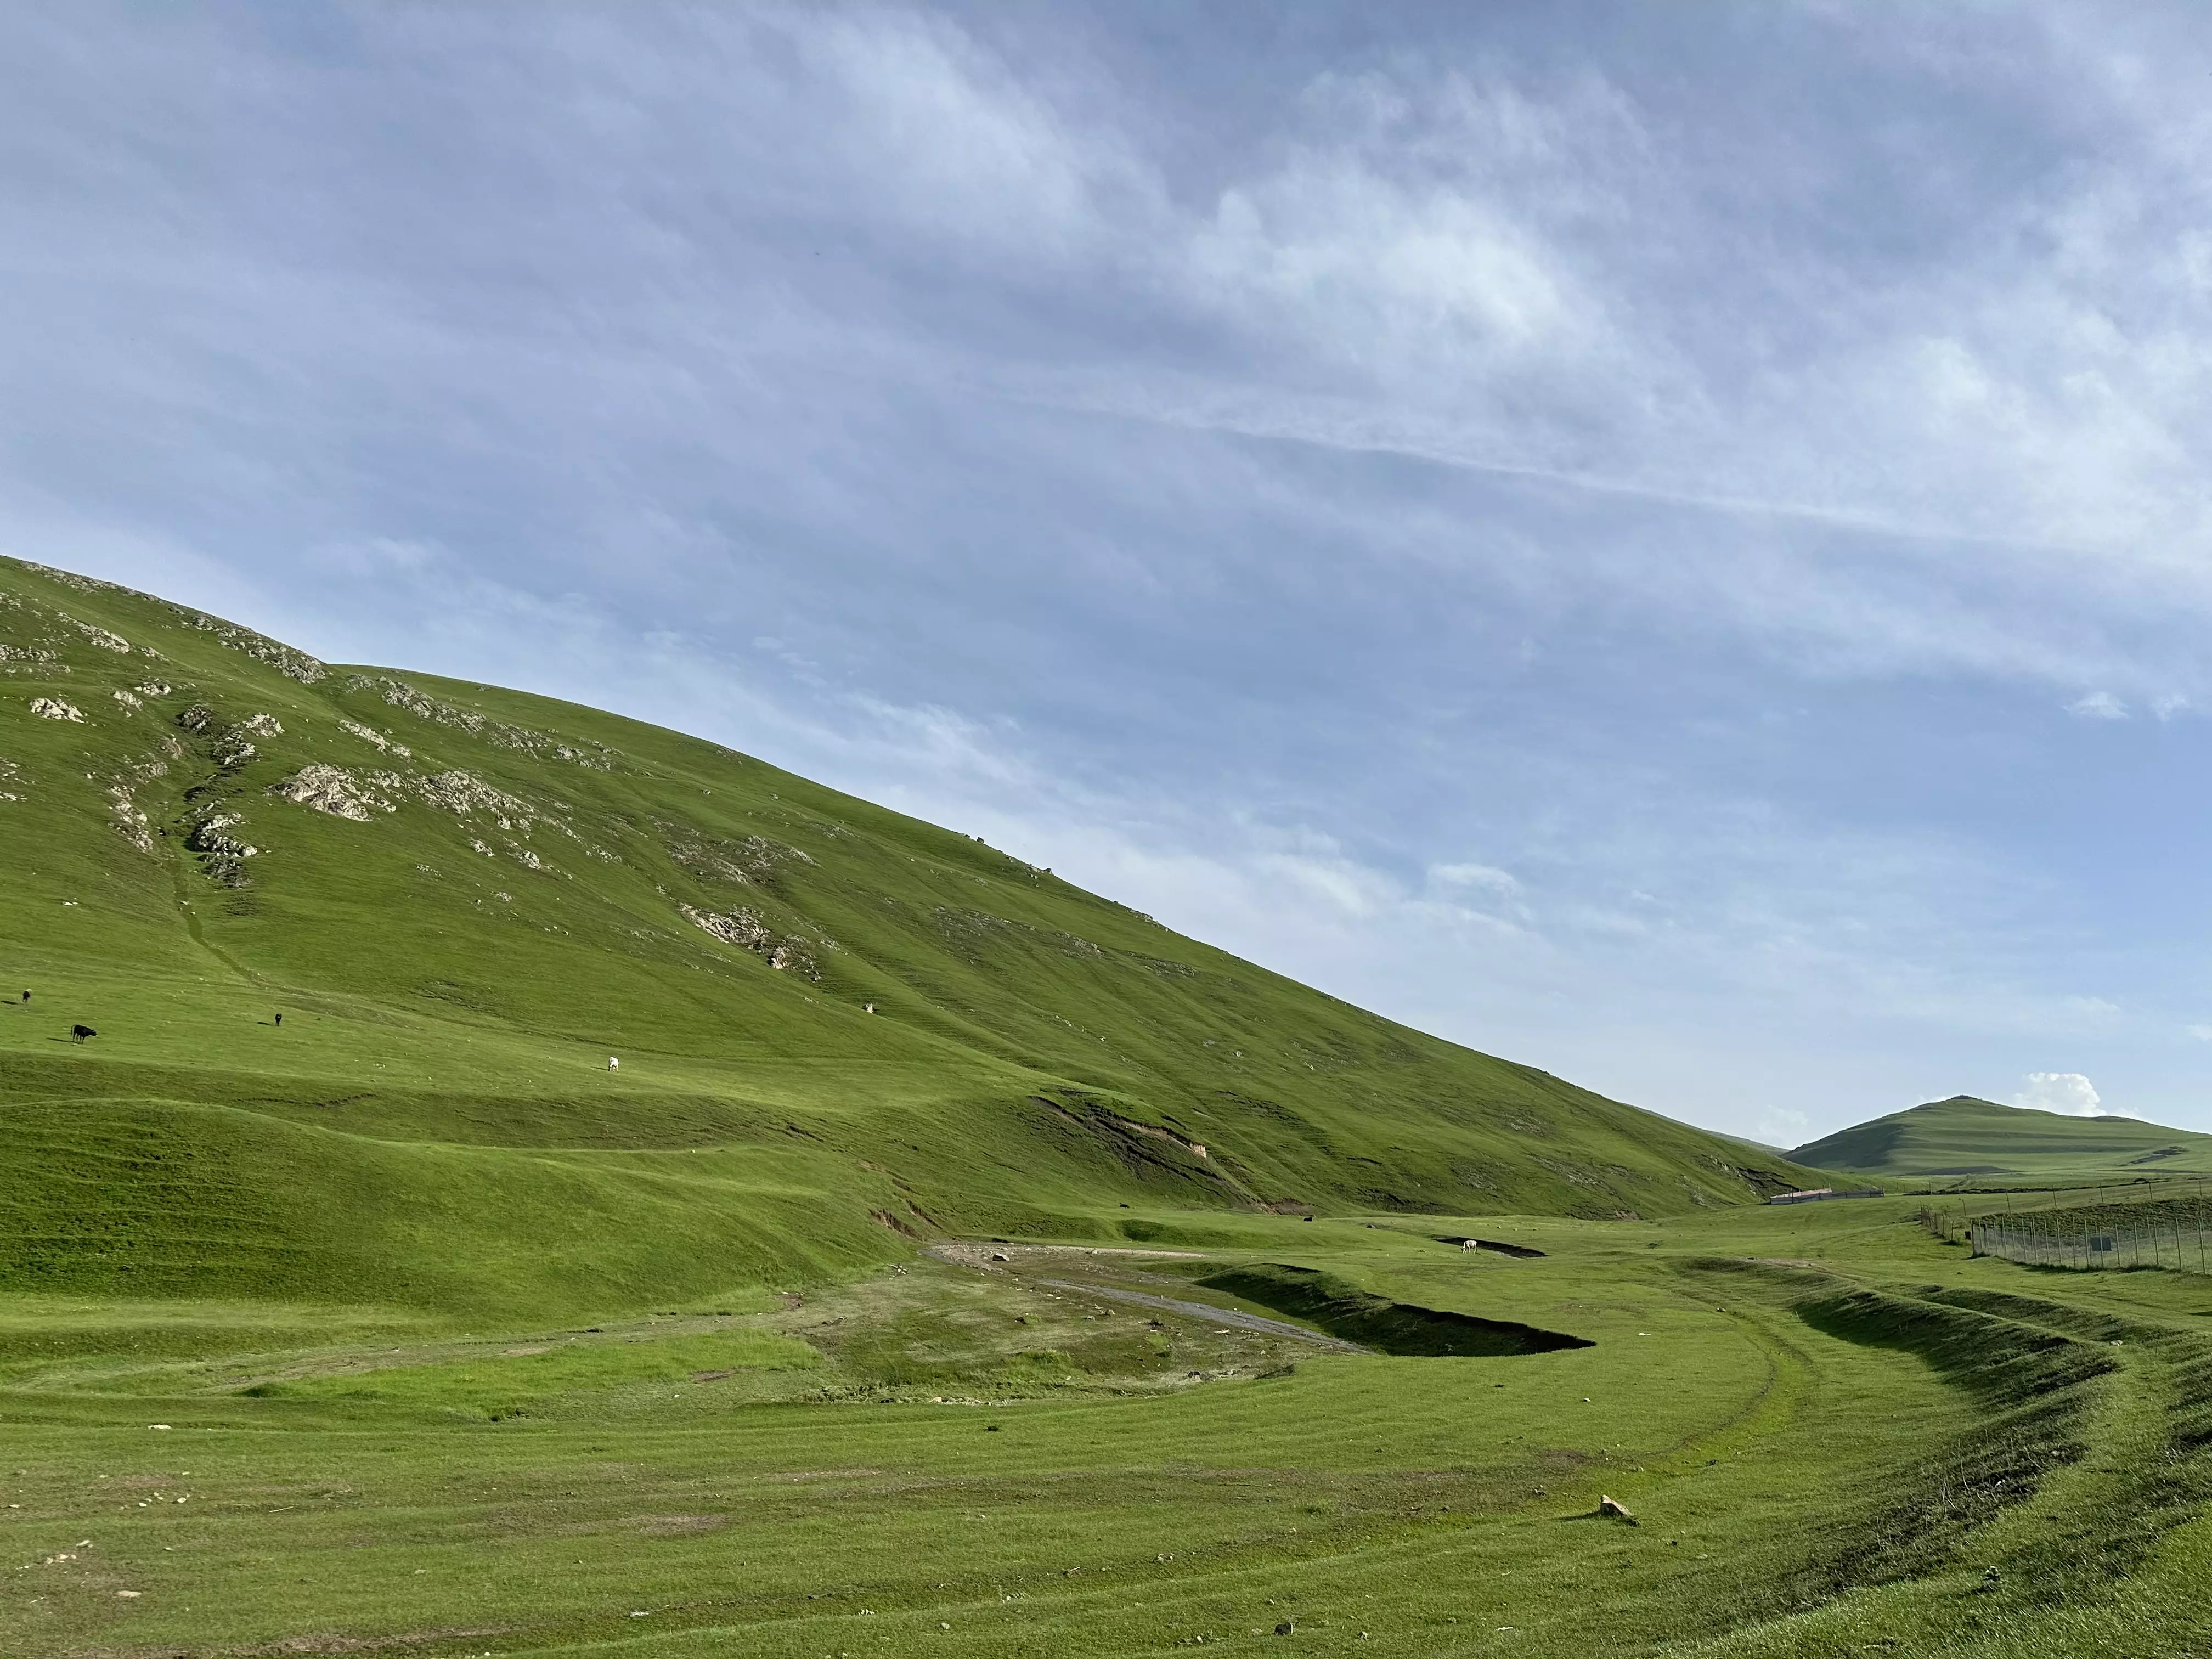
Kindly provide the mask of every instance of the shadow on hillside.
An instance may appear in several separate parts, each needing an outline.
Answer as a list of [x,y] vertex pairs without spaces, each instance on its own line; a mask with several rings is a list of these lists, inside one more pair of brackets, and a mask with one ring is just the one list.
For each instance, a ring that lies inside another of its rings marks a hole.
[[1520,1323],[1399,1303],[1366,1292],[1333,1275],[1314,1269],[1274,1264],[1237,1267],[1200,1280],[1200,1284],[1305,1321],[1332,1334],[1390,1355],[1404,1357],[1498,1357],[1544,1352],[1595,1346],[1587,1339]]

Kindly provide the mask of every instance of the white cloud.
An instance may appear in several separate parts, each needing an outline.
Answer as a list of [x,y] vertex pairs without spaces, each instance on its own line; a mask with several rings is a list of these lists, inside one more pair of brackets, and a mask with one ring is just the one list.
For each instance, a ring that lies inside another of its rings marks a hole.
[[2112,1115],[2103,1107],[2100,1095],[2087,1076],[2077,1073],[2037,1072],[2026,1075],[2026,1088],[2014,1097],[2012,1104],[2069,1116],[2087,1117]]
[[2130,716],[2127,704],[2108,691],[2098,690],[2087,694],[2067,704],[2067,712],[2081,718],[2111,721],[2124,720]]
[[1504,870],[1480,863],[1465,862],[1432,865],[1428,872],[1430,879],[1437,884],[1455,888],[1483,890],[1509,895],[1519,891],[1521,884],[1517,878]]

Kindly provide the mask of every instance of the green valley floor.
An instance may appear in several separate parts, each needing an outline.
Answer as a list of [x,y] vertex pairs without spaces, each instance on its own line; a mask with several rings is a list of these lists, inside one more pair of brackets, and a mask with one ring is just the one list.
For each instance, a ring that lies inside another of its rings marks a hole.
[[507,1328],[401,1309],[13,1295],[0,1302],[0,1655],[761,1655],[1129,1656],[1212,1648],[1287,1654],[2212,1654],[2207,1443],[2212,1436],[2212,1280],[2168,1272],[2076,1275],[1976,1259],[1915,1227],[1901,1199],[1607,1222],[1522,1216],[1300,1218],[1154,1212],[1144,1249],[979,1241],[833,1277],[562,1325]]

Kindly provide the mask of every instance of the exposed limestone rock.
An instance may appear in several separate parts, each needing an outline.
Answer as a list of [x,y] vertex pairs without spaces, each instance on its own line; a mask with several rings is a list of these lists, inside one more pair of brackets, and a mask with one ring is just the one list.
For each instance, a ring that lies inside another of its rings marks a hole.
[[214,635],[226,647],[270,665],[288,677],[304,684],[313,684],[328,676],[327,665],[313,657],[251,630],[197,611],[186,611],[183,616],[190,626]]
[[[526,837],[537,828],[547,828],[584,847],[588,845],[579,832],[549,810],[500,789],[466,770],[456,769],[427,776],[376,775],[396,791],[416,794],[428,804],[463,817],[485,817],[501,831]],[[552,868],[518,852],[514,854],[535,868]],[[470,843],[478,850],[492,855],[479,836],[472,836]]]
[[365,724],[342,717],[339,723],[343,729],[381,751],[404,758],[411,758],[412,750]]
[[795,863],[812,866],[816,861],[805,851],[755,834],[740,842],[726,842],[703,834],[689,825],[664,823],[660,825],[672,859],[695,874],[743,884],[770,877],[780,865]]
[[765,957],[770,967],[781,971],[793,971],[817,982],[822,976],[808,944],[794,937],[777,938],[755,913],[743,908],[725,914],[702,910],[681,902],[677,908],[695,926],[725,942]]
[[195,703],[175,715],[177,725],[196,735],[212,738],[210,752],[220,765],[233,771],[242,768],[256,757],[259,750],[246,735],[250,732],[261,735],[281,734],[283,727],[270,716],[258,714],[238,724],[225,724],[210,707]]
[[818,967],[811,955],[802,944],[796,940],[787,939],[775,946],[768,955],[769,965],[774,969],[796,971],[817,982],[821,977]]
[[56,653],[46,649],[0,642],[0,662],[15,661],[46,665],[58,665],[58,658]]
[[726,915],[701,910],[687,903],[678,903],[678,910],[696,927],[729,944],[756,951],[765,951],[774,945],[774,937],[754,913],[742,908]]
[[269,792],[291,802],[325,814],[362,822],[369,821],[375,811],[393,811],[394,805],[343,769],[323,763],[313,763],[272,787]]
[[127,787],[118,784],[110,787],[106,793],[109,801],[109,819],[112,826],[136,849],[149,854],[155,851],[155,842],[147,814],[138,807]]
[[29,561],[22,561],[23,568],[58,583],[86,592],[106,591],[124,593],[131,591],[118,585],[98,579],[81,575]]
[[238,888],[250,884],[244,862],[260,854],[260,849],[228,832],[246,823],[244,816],[223,804],[208,803],[198,810],[189,822],[185,843],[198,856],[204,872],[223,887]]
[[131,691],[117,689],[111,692],[112,697],[127,714],[135,713],[143,706],[141,699]]
[[430,804],[460,816],[479,811],[493,817],[502,830],[512,830],[518,822],[526,827],[535,815],[527,803],[490,785],[470,772],[457,769],[414,780],[415,789]]
[[46,719],[78,723],[83,723],[85,716],[74,706],[61,700],[47,697],[38,697],[31,700],[29,706],[33,714]]
[[129,654],[132,648],[130,641],[106,629],[76,617],[64,611],[57,611],[54,614],[63,622],[102,648],[123,654]]
[[195,819],[187,836],[187,844],[197,851],[219,851],[241,857],[256,856],[259,849],[240,842],[225,832],[246,822],[242,813],[219,810]]
[[211,752],[219,765],[228,770],[236,770],[251,763],[258,755],[258,747],[245,738],[238,729],[233,728],[222,732],[211,746]]
[[171,695],[172,686],[158,681],[150,681],[133,688],[137,695],[145,698],[160,698]]
[[346,680],[347,690],[375,691],[387,705],[404,710],[420,719],[461,731],[495,745],[552,758],[597,770],[610,771],[619,752],[600,744],[578,747],[533,729],[514,725],[431,697],[409,684],[389,678],[356,675]]

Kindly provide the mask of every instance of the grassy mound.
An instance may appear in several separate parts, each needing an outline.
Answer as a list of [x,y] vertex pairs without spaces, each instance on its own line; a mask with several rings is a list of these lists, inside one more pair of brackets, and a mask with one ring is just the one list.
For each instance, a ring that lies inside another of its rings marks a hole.
[[1820,1168],[1895,1177],[1996,1177],[2002,1180],[2075,1182],[2212,1172],[2212,1137],[2120,1117],[2076,1118],[1961,1096],[1927,1103],[1848,1128],[1791,1150],[1789,1158]]

